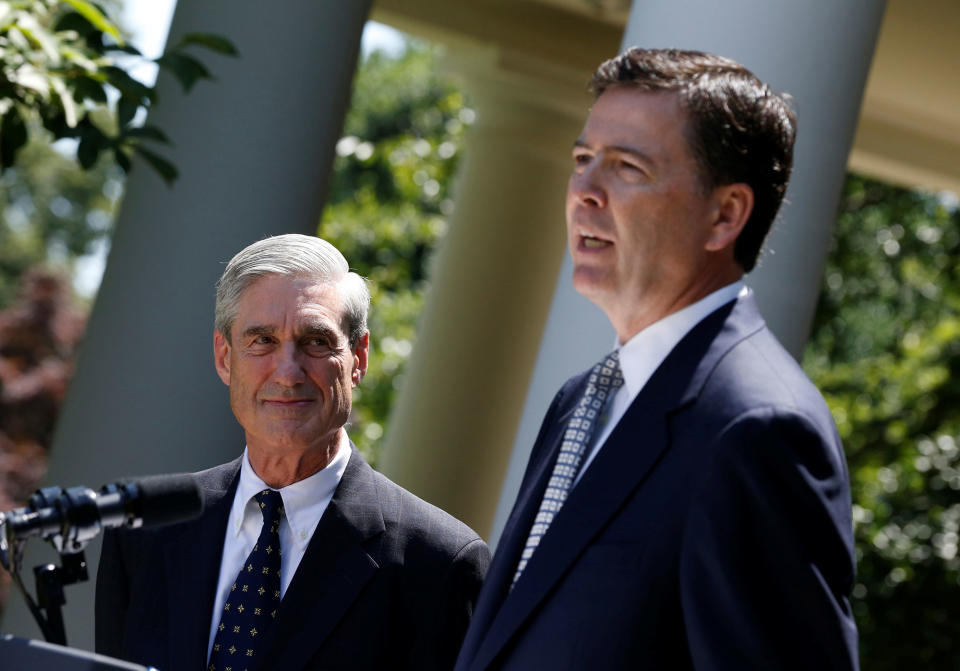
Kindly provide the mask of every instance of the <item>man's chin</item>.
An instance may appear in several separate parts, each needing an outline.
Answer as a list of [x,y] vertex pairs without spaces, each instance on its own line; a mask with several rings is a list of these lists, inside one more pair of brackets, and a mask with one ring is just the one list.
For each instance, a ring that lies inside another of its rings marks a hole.
[[589,300],[602,307],[605,297],[615,293],[612,281],[608,272],[600,269],[587,267],[576,267],[572,279],[572,283],[575,290]]

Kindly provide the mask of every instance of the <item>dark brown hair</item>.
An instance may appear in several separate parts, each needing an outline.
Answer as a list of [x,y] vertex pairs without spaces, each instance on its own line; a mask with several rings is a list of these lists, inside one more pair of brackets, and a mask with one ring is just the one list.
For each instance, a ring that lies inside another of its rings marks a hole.
[[693,155],[700,166],[701,179],[706,189],[739,182],[748,184],[754,192],[754,206],[748,221],[735,242],[734,259],[748,273],[755,265],[761,248],[783,200],[792,166],[796,121],[789,96],[775,93],[751,72],[735,61],[699,51],[632,48],[600,65],[590,81],[590,90],[598,97],[608,88],[626,86],[649,92],[675,92],[687,117],[685,133]]

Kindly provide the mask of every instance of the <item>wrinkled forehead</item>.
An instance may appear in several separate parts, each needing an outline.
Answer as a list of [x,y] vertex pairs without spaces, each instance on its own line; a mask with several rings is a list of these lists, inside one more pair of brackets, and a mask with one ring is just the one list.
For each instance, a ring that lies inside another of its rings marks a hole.
[[341,294],[340,283],[330,281],[325,278],[308,275],[267,274],[257,278],[246,286],[240,296],[235,322],[261,321],[265,323],[299,321],[328,321],[342,326],[344,318],[344,308]]

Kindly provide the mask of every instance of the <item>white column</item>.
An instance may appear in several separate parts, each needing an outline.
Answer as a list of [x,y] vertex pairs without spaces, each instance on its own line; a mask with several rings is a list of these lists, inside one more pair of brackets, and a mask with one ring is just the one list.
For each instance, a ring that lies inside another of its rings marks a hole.
[[[793,94],[799,119],[794,171],[784,208],[768,242],[769,250],[746,281],[755,291],[760,308],[771,328],[794,355],[799,356],[806,340],[821,283],[823,267],[863,91],[885,5],[884,0],[845,0],[836,4],[761,0],[638,0],[633,3],[622,47],[685,48],[717,53],[741,62],[776,90]],[[613,344],[613,331],[596,309],[576,295],[570,282],[571,268],[567,259],[558,282],[494,526],[496,539],[513,503],[539,423],[554,391],[572,374],[596,359]]]
[[[282,3],[224,0],[180,2],[174,15],[169,44],[188,32],[212,32],[231,39],[241,54],[237,59],[199,53],[217,80],[201,82],[185,97],[171,77],[160,75],[157,105],[149,119],[168,133],[176,145],[166,153],[180,170],[179,180],[169,189],[144,165],[137,165],[128,183],[103,281],[84,340],[77,370],[57,429],[47,483],[98,487],[121,476],[197,470],[230,460],[243,450],[243,437],[229,409],[227,391],[214,372],[212,353],[214,284],[231,256],[249,243],[268,235],[289,232],[315,232],[326,190],[335,144],[340,134],[369,0],[297,0]],[[90,547],[91,582],[67,588],[67,638],[74,647],[93,648],[93,586],[99,543]],[[12,595],[4,624],[5,632],[28,637],[40,636],[18,595]],[[25,558],[27,572],[45,556],[36,540]]]
[[563,203],[570,162],[570,147],[580,128],[579,114],[569,112],[589,104],[582,76],[558,81],[541,72],[524,74],[501,69],[495,50],[470,54],[466,59],[466,86],[479,114],[468,140],[457,191],[456,210],[431,274],[431,287],[404,385],[392,413],[381,463],[383,472],[420,496],[458,516],[484,535],[489,533],[500,487],[509,457],[565,245]]

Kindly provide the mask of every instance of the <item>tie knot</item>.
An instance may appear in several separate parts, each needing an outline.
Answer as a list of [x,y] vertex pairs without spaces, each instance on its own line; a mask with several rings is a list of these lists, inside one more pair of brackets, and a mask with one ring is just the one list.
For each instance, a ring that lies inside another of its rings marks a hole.
[[271,524],[279,519],[283,513],[283,503],[281,495],[277,490],[267,489],[256,494],[254,498],[260,508],[263,518],[264,524]]
[[606,391],[617,388],[623,384],[623,377],[619,362],[619,350],[614,350],[601,361],[596,364],[591,372],[589,382],[599,390]]

